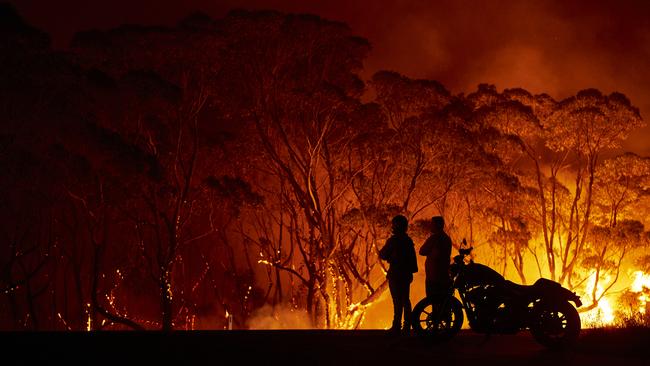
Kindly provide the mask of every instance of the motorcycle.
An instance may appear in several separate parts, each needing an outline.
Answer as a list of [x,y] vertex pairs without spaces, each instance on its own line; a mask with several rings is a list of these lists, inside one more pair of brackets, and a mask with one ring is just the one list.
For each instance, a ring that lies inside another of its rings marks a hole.
[[[519,285],[507,280],[497,272],[487,266],[475,262],[471,258],[472,247],[462,249],[468,245],[463,238],[463,244],[450,267],[451,282],[447,290],[423,299],[412,309],[412,324],[416,334],[443,341],[448,340],[458,333],[464,321],[463,309],[467,315],[470,328],[474,331],[487,334],[513,334],[526,329],[530,331],[537,342],[549,348],[563,348],[572,344],[577,340],[581,327],[580,318],[576,309],[582,305],[579,296],[554,281],[542,278],[529,286]],[[453,295],[457,289],[460,300]]]

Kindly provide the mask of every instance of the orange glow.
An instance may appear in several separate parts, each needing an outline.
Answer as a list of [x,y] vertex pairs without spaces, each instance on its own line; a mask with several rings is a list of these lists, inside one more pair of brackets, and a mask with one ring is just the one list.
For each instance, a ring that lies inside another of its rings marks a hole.
[[647,293],[650,289],[650,274],[647,274],[642,271],[635,271],[632,276],[634,280],[630,288],[631,291],[639,294],[638,298],[640,302],[640,306],[638,310],[641,314],[645,314],[647,305],[648,297]]
[[[581,321],[585,327],[593,327],[611,325],[615,322],[614,308],[607,297],[602,297],[598,302],[598,306],[589,311],[580,313]],[[584,294],[580,297],[587,299],[591,298],[594,291],[594,287],[596,280],[596,271],[593,271],[589,276],[586,282],[586,286]],[[604,278],[601,277],[596,288],[595,295],[598,299],[603,293],[602,282],[609,282],[609,276],[605,276]]]
[[91,331],[92,329],[92,323],[91,308],[91,304],[89,303],[87,303],[87,307],[86,311],[87,315],[87,324],[86,329],[87,331]]

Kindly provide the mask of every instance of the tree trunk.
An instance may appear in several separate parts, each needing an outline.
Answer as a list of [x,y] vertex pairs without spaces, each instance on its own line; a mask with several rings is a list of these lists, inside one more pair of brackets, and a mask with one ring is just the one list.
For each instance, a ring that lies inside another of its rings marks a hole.
[[161,309],[161,330],[164,332],[168,332],[173,329],[172,318],[172,300],[171,279],[170,281],[171,274],[171,270],[170,266],[165,266],[165,268],[161,268],[160,281],[160,293],[161,297],[160,301]]

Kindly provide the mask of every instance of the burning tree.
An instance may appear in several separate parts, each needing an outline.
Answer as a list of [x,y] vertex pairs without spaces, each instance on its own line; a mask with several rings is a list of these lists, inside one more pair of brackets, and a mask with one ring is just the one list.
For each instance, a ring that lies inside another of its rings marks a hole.
[[412,79],[392,71],[379,71],[365,84],[358,76],[370,44],[354,35],[346,25],[307,15],[236,11],[217,21],[198,13],[171,27],[126,26],[103,32],[78,33],[68,54],[51,52],[45,36],[19,21],[2,48],[0,107],[7,121],[0,134],[0,162],[7,173],[0,182],[6,197],[2,197],[0,234],[8,244],[0,251],[3,327],[43,329],[170,328],[221,327],[231,315],[236,327],[245,327],[253,311],[265,304],[309,312],[315,326],[358,328],[367,309],[386,291],[385,268],[376,254],[388,234],[390,217],[400,213],[409,216],[413,235],[419,243],[427,234],[423,223],[436,214],[445,215],[453,238],[468,237],[477,247],[488,242],[486,258],[498,264],[504,274],[512,267],[522,283],[528,281],[528,267],[575,288],[590,285],[588,308],[597,307],[619,278],[624,261],[647,241],[644,218],[639,213],[648,192],[648,159],[629,154],[604,159],[641,121],[638,111],[622,94],[604,95],[591,88],[559,102],[544,94],[533,95],[522,89],[499,90],[483,83],[469,95],[453,95],[435,80]]
[[[641,126],[642,121],[637,108],[633,107],[625,96],[616,92],[606,97],[596,90],[590,89],[578,93],[576,97],[569,98],[559,103],[558,107],[545,122],[549,128],[547,144],[554,152],[567,154],[575,173],[575,186],[572,203],[567,213],[562,219],[562,228],[565,235],[564,241],[560,243],[559,259],[560,263],[559,282],[566,281],[571,286],[575,267],[578,262],[587,238],[592,218],[593,190],[596,173],[599,167],[599,157],[606,149],[617,147],[630,131]],[[549,253],[550,262],[554,263],[556,259],[555,253]]]
[[[230,75],[243,87],[242,99],[250,102],[242,112],[254,127],[255,133],[251,141],[261,147],[264,161],[258,173],[265,173],[267,181],[262,181],[259,190],[274,193],[272,207],[280,212],[266,212],[278,225],[272,230],[263,230],[264,221],[257,222],[258,230],[264,236],[248,238],[261,249],[260,263],[274,266],[298,280],[306,290],[305,307],[315,316],[321,311],[328,327],[341,325],[346,321],[355,283],[344,263],[347,249],[342,241],[339,212],[345,205],[345,194],[351,178],[341,174],[338,164],[356,134],[350,119],[360,104],[356,99],[363,85],[353,73],[361,66],[360,61],[367,49],[365,41],[352,37],[348,28],[344,25],[306,16],[283,16],[273,13],[235,15],[239,27],[248,26],[238,33],[228,58],[233,60],[229,67]],[[287,241],[287,249],[282,253],[283,241]]]
[[[129,106],[123,116],[113,116],[111,129],[121,134],[157,168],[154,179],[134,190],[139,193],[124,211],[132,224],[142,258],[159,289],[162,330],[168,330],[180,323],[188,327],[198,308],[196,291],[200,281],[206,278],[212,258],[206,259],[209,253],[216,254],[205,240],[212,239],[221,240],[223,247],[232,248],[225,233],[229,220],[215,222],[215,216],[223,217],[232,212],[232,205],[215,206],[220,201],[210,191],[232,192],[234,180],[225,181],[218,177],[237,172],[235,165],[218,164],[225,157],[225,136],[240,132],[226,126],[231,119],[230,115],[220,115],[224,93],[219,84],[223,65],[221,52],[224,37],[220,30],[220,24],[198,13],[172,29],[127,27],[104,33],[90,32],[78,35],[73,45],[86,66],[104,68],[112,77],[125,78],[134,84],[133,94],[122,93],[121,105]],[[243,285],[234,259],[223,256],[221,264],[230,269],[222,273],[236,282],[237,294],[242,295],[243,288],[252,289],[255,280],[249,277]],[[220,299],[222,309],[229,308],[231,312],[238,307],[226,304],[232,300]],[[155,104],[161,98],[176,98],[174,102]],[[238,201],[235,206],[247,203]],[[212,283],[213,291],[219,292]]]

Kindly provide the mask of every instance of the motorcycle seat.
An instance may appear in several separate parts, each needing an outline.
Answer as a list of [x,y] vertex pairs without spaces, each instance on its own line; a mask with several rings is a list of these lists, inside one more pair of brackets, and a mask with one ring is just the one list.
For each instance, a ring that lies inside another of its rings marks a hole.
[[507,289],[511,291],[516,295],[525,295],[530,293],[534,291],[535,285],[521,285],[508,280],[505,281],[506,287]]

